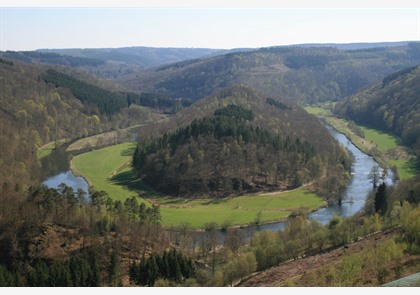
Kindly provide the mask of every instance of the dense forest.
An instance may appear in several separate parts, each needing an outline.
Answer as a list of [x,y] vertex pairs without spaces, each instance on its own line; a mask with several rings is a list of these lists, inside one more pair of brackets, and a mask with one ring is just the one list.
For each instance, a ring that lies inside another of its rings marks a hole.
[[262,48],[252,51],[236,52],[205,59],[199,59],[162,66],[122,77],[116,81],[130,89],[159,93],[175,97],[199,99],[216,91],[239,83],[243,83],[272,97],[280,92],[284,98],[303,104],[324,101],[337,101],[374,82],[380,80],[387,75],[404,68],[416,65],[420,62],[420,55],[417,49],[418,43],[412,42],[401,46],[369,48],[353,50],[346,50],[332,47],[305,47],[293,46]]
[[267,97],[244,86],[237,86],[225,89],[194,104],[187,109],[182,110],[165,122],[140,128],[139,144],[133,162],[141,178],[155,188],[169,194],[186,196],[203,195],[224,196],[246,191],[284,189],[298,186],[316,179],[320,180],[318,188],[318,192],[328,199],[335,200],[347,184],[351,162],[349,155],[343,150],[323,127],[318,119],[308,114],[300,107]]
[[64,87],[69,89],[75,97],[79,99],[81,102],[92,105],[97,107],[100,113],[110,115],[116,113],[126,106],[127,108],[127,101],[122,96],[84,82],[63,73],[50,69],[41,77],[45,82],[54,84],[57,87]]
[[189,99],[173,99],[166,97],[162,95],[151,93],[142,93],[138,94],[134,93],[126,93],[128,105],[135,104],[147,107],[154,109],[159,110],[167,114],[173,114],[177,112],[182,108],[190,106],[194,102]]
[[336,114],[350,119],[361,124],[392,133],[401,138],[404,144],[411,147],[415,150],[418,160],[420,156],[420,103],[419,99],[420,87],[420,67],[418,66],[404,69],[384,77],[382,81],[364,89],[351,96],[344,101],[337,104],[334,110]]
[[2,56],[9,59],[12,59],[28,63],[44,63],[62,65],[72,67],[88,66],[93,67],[97,67],[106,63],[102,60],[93,58],[71,56],[67,55],[63,55],[55,53],[51,53],[32,51],[25,51],[19,52],[11,51],[1,52]]
[[134,156],[134,164],[143,180],[153,187],[168,194],[175,195],[190,196],[209,195],[223,197],[232,193],[237,194],[257,188],[261,189],[269,187],[296,187],[319,177],[321,173],[321,167],[315,161],[315,151],[313,146],[298,138],[293,141],[288,138],[283,138],[279,135],[274,135],[266,130],[250,125],[253,118],[253,112],[232,104],[216,110],[213,118],[207,119],[195,120],[189,125],[150,142],[139,145]]

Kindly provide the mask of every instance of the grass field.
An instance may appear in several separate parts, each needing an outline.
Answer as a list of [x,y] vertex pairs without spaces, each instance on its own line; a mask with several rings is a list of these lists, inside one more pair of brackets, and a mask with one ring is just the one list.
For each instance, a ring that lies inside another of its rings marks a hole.
[[62,139],[62,140],[51,142],[43,146],[38,150],[37,155],[38,159],[41,159],[47,156],[52,153],[53,150],[58,146],[66,142],[66,139]]
[[126,164],[131,161],[132,155],[135,149],[135,143],[130,142],[122,144],[108,147],[79,155],[72,159],[71,167],[76,173],[83,176],[88,182],[92,186],[97,190],[102,190],[107,192],[112,199],[125,201],[127,198],[138,194],[125,185],[117,184],[122,181],[118,178],[111,179],[119,173],[125,173],[130,172],[130,166]]
[[321,107],[307,106],[303,108],[309,113],[314,115],[319,116],[325,117],[332,116],[332,114],[330,110]]
[[297,190],[269,195],[253,195],[213,200],[158,199],[161,206],[161,211],[163,216],[162,220],[163,226],[176,225],[187,223],[195,228],[202,228],[206,223],[215,222],[220,226],[224,224],[238,225],[245,224],[250,224],[256,221],[258,215],[261,223],[287,218],[293,211],[303,207],[309,209],[313,209],[318,208],[323,205],[322,199],[315,194],[303,188]]
[[193,228],[199,229],[204,227],[206,223],[214,222],[221,227],[225,224],[240,225],[254,223],[259,215],[260,223],[283,219],[290,215],[292,211],[302,208],[315,209],[323,205],[323,199],[303,188],[284,193],[243,196],[233,198],[193,200],[160,196],[149,189],[138,180],[135,172],[130,163],[135,147],[135,143],[125,143],[89,152],[75,157],[72,161],[72,168],[79,174],[85,177],[89,183],[97,190],[104,190],[115,200],[123,200],[134,195],[141,196],[138,201],[147,203],[156,202],[160,204],[162,216],[162,224],[166,227],[188,224]]
[[396,137],[392,135],[373,129],[358,125],[362,130],[364,133],[366,141],[367,140],[374,143],[380,151],[387,151],[388,149],[392,149],[397,147],[400,142],[400,140]]

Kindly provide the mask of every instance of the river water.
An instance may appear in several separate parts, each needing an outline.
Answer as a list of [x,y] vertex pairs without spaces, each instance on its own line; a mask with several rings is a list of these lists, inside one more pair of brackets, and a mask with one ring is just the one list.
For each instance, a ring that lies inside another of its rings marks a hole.
[[[342,205],[334,204],[330,205],[326,208],[322,208],[310,214],[309,219],[313,220],[317,220],[322,224],[327,224],[334,215],[344,217],[348,217],[353,215],[360,211],[364,206],[368,195],[372,189],[372,183],[369,175],[373,168],[378,166],[378,163],[370,156],[361,151],[344,135],[338,132],[329,125],[325,125],[331,135],[353,155],[354,159],[351,172],[351,180],[344,194]],[[74,176],[69,167],[69,159],[70,155],[65,152],[66,145],[43,160],[43,169],[45,166],[45,172],[43,184],[49,187],[57,188],[62,182],[72,187],[76,191],[79,187],[88,193],[88,184],[83,178]],[[284,229],[286,222],[279,222],[268,224],[241,228],[247,240],[251,238],[256,231],[278,231]],[[381,180],[388,185],[393,185],[393,179],[392,171],[388,171],[386,178]],[[217,232],[217,238],[219,243],[223,243],[225,236],[225,231],[221,230]],[[383,170],[379,169],[380,173]]]

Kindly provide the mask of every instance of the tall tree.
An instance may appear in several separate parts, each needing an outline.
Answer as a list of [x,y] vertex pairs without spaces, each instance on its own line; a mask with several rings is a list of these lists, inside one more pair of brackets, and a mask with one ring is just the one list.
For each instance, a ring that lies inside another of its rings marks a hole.
[[375,194],[374,203],[375,208],[375,212],[381,213],[382,215],[386,213],[388,206],[388,201],[387,188],[385,183],[381,183],[383,184],[379,185]]

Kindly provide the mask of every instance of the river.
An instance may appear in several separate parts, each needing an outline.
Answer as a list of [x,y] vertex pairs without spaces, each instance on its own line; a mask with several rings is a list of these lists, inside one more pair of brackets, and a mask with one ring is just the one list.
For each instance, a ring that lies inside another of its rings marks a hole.
[[[331,218],[335,215],[343,217],[349,217],[360,211],[364,206],[368,195],[372,189],[372,183],[369,175],[373,168],[378,166],[378,163],[370,156],[361,151],[344,135],[340,133],[329,125],[325,125],[331,135],[353,155],[354,159],[351,170],[352,179],[344,193],[343,201],[341,205],[336,204],[330,205],[328,207],[319,209],[310,214],[309,219],[318,221],[323,224],[327,224]],[[87,182],[81,177],[75,177],[69,168],[69,154],[65,152],[66,145],[47,157],[43,162],[43,169],[45,166],[44,184],[50,187],[57,188],[62,182],[72,187],[76,191],[79,187],[87,192],[88,188]],[[262,231],[266,230],[273,231],[278,231],[284,229],[286,222],[278,222],[268,224],[241,228],[248,241],[256,231]],[[381,180],[388,185],[393,185],[393,179],[392,171],[388,171],[387,177]],[[225,231],[219,230],[216,235],[220,244],[225,238]],[[381,173],[383,169],[379,169]]]

